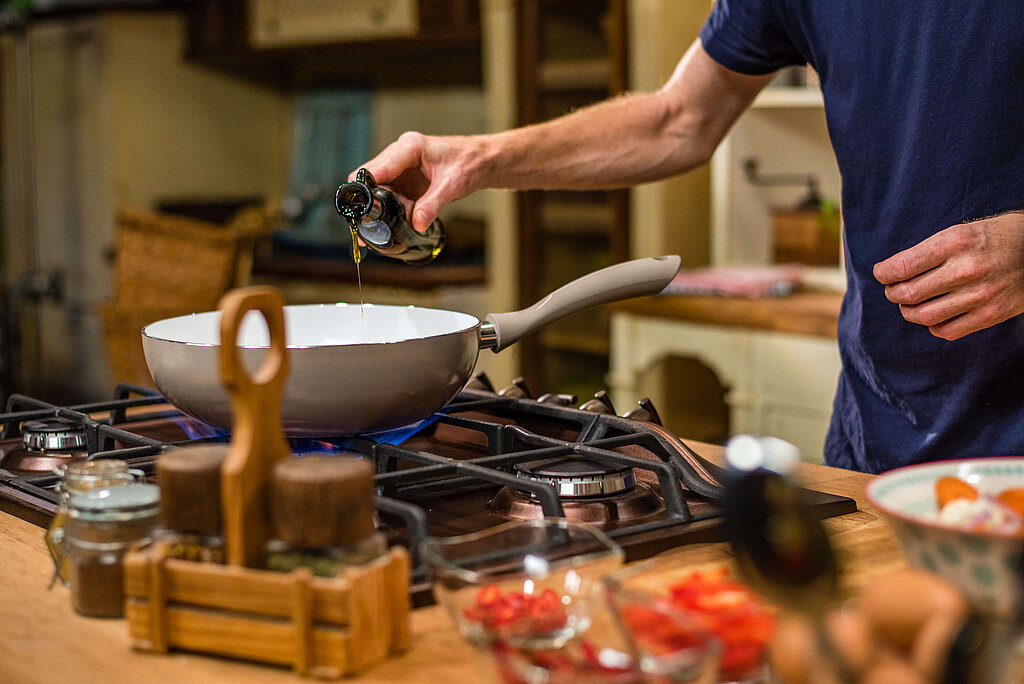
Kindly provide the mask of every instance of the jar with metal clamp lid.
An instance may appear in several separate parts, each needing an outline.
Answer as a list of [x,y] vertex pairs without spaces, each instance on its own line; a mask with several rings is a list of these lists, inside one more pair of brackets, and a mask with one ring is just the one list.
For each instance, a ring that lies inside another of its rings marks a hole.
[[132,545],[150,540],[157,527],[159,519],[159,487],[145,484],[135,486],[111,488],[77,494],[70,498],[67,529],[68,561],[72,605],[79,614],[95,617],[119,617],[124,614],[123,557]]
[[68,570],[67,563],[68,549],[66,540],[69,504],[71,498],[77,494],[127,485],[141,484],[146,477],[142,471],[130,468],[125,460],[105,459],[104,460],[84,461],[58,467],[55,472],[62,477],[57,486],[57,491],[60,497],[59,508],[45,535],[47,545],[55,564],[54,580],[59,579],[67,586],[68,580]]

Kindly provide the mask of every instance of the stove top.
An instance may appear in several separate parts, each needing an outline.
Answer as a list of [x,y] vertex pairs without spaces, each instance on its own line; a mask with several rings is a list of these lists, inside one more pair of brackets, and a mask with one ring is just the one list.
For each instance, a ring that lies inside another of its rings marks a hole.
[[[413,556],[413,598],[416,603],[430,601],[428,578],[418,553],[419,543],[428,535],[446,536],[480,530],[509,520],[557,517],[598,524],[625,549],[627,560],[642,558],[682,544],[723,540],[724,531],[720,501],[723,472],[658,423],[656,410],[646,402],[625,417],[616,415],[604,392],[576,409],[576,398],[548,393],[534,400],[520,383],[496,393],[485,377],[478,376],[452,403],[414,432],[354,437],[292,440],[293,452],[355,453],[375,463],[379,525],[391,544],[407,545]],[[152,389],[120,384],[112,401],[64,407],[13,394],[0,418],[0,510],[45,527],[58,508],[56,467],[79,460],[122,459],[152,478],[159,454],[184,445],[229,439],[172,408]],[[810,502],[822,518],[856,511],[853,499],[809,491]]]

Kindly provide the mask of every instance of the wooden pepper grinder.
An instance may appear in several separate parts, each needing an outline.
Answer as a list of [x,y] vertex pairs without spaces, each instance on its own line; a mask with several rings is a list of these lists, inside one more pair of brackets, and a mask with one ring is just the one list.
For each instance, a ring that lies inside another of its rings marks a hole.
[[[221,470],[221,487],[226,562],[232,566],[263,567],[269,528],[269,487],[275,462],[291,457],[291,450],[284,438],[281,419],[281,400],[289,368],[284,325],[283,297],[274,287],[258,286],[229,291],[220,301],[221,321],[220,363],[222,380],[231,398],[233,414],[233,430],[229,451]],[[237,343],[239,328],[245,314],[251,310],[260,311],[268,326],[270,345],[259,369],[250,377],[244,364]]]

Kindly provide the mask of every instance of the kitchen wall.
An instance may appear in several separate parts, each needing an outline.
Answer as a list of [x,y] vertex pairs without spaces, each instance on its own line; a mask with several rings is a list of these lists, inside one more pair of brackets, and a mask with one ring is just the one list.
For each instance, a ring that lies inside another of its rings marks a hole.
[[[13,35],[0,36],[0,113],[2,117],[3,279],[9,283],[25,280],[33,272],[61,274],[65,280],[61,300],[23,306],[19,318],[25,329],[22,377],[14,382],[15,390],[59,401],[103,399],[118,379],[109,376],[98,307],[112,298],[111,256],[115,238],[115,215],[120,206],[151,208],[162,198],[257,195],[276,199],[288,186],[293,97],[184,61],[183,21],[176,13],[114,13],[35,23],[28,32],[31,79],[31,119],[24,117],[25,84],[18,81],[18,39]],[[379,149],[409,128],[434,133],[473,133],[484,129],[484,102],[481,88],[383,90],[374,94],[374,150]],[[464,201],[452,210],[481,217],[486,211],[483,197]]]
[[[270,194],[282,186],[286,173],[286,134],[290,114],[288,98],[182,62],[183,41],[180,19],[172,13],[111,13],[33,23],[27,34],[31,80],[17,80],[18,39],[11,35],[3,37],[3,137],[5,277],[10,283],[34,271],[63,274],[64,284],[62,299],[28,307],[19,312],[27,327],[19,390],[52,398],[93,398],[109,387],[98,307],[111,297],[110,257],[115,235],[114,217],[121,206],[150,207],[160,196]],[[19,115],[31,88],[31,120]],[[35,188],[34,206],[29,204],[33,179]],[[31,152],[31,169],[24,162]]]

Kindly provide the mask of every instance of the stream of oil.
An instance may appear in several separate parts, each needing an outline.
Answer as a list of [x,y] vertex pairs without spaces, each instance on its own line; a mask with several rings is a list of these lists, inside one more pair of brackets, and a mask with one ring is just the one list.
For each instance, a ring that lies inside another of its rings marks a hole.
[[362,292],[360,267],[361,259],[361,254],[358,242],[358,236],[357,227],[359,224],[358,220],[349,217],[348,221],[351,232],[352,242],[352,247],[353,259],[355,263],[357,271],[357,281],[359,294],[361,319],[364,319],[364,304]]

